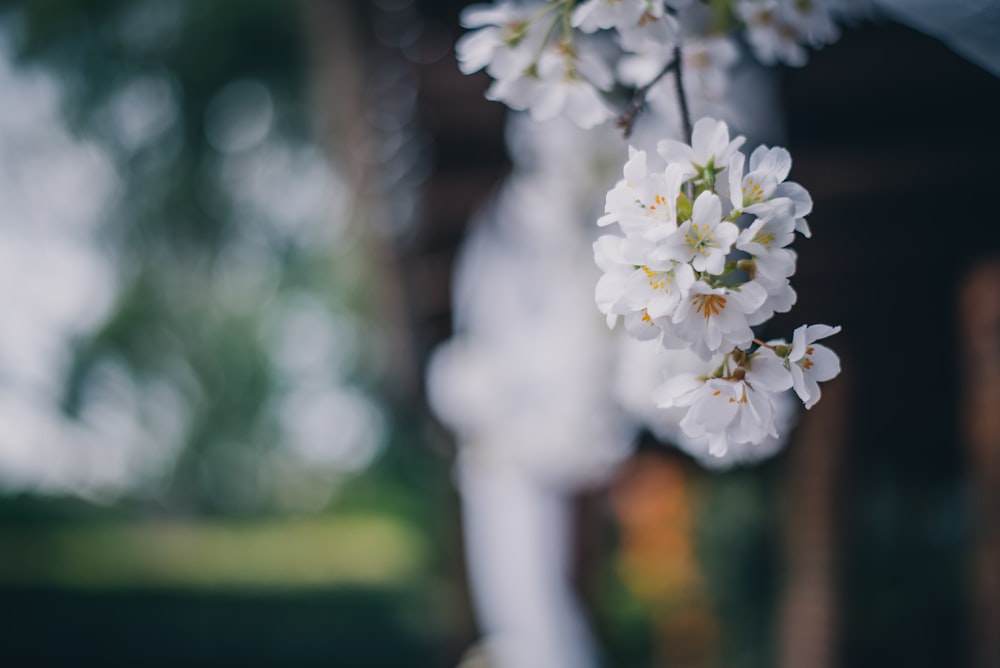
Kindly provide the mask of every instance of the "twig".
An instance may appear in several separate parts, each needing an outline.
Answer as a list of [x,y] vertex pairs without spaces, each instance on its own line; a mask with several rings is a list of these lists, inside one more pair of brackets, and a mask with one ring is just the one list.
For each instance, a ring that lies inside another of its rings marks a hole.
[[673,62],[677,66],[673,68],[677,92],[677,97],[680,110],[685,140],[689,145],[692,141],[692,127],[691,118],[683,83],[680,46],[679,45],[674,48],[674,57]]
[[622,130],[624,138],[630,138],[636,118],[644,111],[646,103],[646,97],[653,86],[672,70],[679,65],[679,51],[675,51],[675,57],[647,84],[636,89],[625,111],[616,121],[616,126]]

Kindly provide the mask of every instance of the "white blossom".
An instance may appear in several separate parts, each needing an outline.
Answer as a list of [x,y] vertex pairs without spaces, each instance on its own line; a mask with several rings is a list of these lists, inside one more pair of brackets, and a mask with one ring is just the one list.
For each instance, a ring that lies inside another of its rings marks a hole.
[[[584,32],[589,33],[604,29],[626,29],[638,24],[644,15],[651,10],[651,4],[645,0],[586,0],[575,8],[572,15],[572,25]],[[652,12],[659,8],[659,12],[662,16],[662,6],[652,2]]]
[[677,201],[683,179],[681,165],[670,165],[662,172],[648,172],[646,152],[629,148],[630,157],[623,170],[625,176],[607,195],[605,208],[606,214],[598,220],[598,226],[604,226],[617,221],[627,236],[636,236],[655,241],[667,237],[677,229]]
[[517,76],[527,68],[544,38],[544,28],[532,19],[540,5],[521,5],[506,0],[495,5],[473,5],[463,10],[461,17],[462,26],[477,29],[462,36],[456,44],[456,53],[460,70],[467,75],[485,68],[491,76],[506,78]]
[[724,271],[725,259],[739,233],[738,228],[732,223],[721,220],[722,213],[721,202],[715,194],[707,191],[699,195],[694,204],[691,219],[682,224],[675,232],[665,239],[657,256],[682,262],[691,262],[694,270],[720,276]]
[[633,244],[628,239],[613,235],[603,235],[593,243],[595,262],[604,273],[599,280],[595,292],[595,300],[599,310],[605,314],[608,326],[613,327],[620,315],[626,315],[638,310],[634,305],[634,301],[627,298],[626,293],[629,280],[636,270],[634,261],[630,261],[629,246]]
[[656,319],[671,315],[682,298],[686,297],[695,279],[693,271],[690,264],[670,260],[658,261],[647,259],[647,264],[643,264],[629,276],[626,282],[626,289],[630,299],[647,312],[650,318]]
[[515,110],[527,110],[535,121],[548,121],[563,113],[581,128],[592,128],[614,117],[614,113],[599,92],[609,90],[613,83],[613,76],[608,66],[582,43],[574,44],[559,40],[553,45],[546,47],[536,61],[530,63],[522,70],[510,75],[497,78],[485,94],[488,99],[504,102]]
[[804,66],[808,59],[804,45],[818,48],[834,41],[839,37],[839,32],[833,20],[833,4],[825,0],[742,0],[735,5],[735,15],[746,24],[746,37],[756,57],[766,65],[781,63],[793,66]]
[[739,233],[734,247],[751,255],[753,259],[755,278],[766,286],[775,286],[786,281],[795,271],[796,253],[787,247],[794,239],[795,222],[792,216],[793,208],[791,202],[783,199],[783,206],[771,209],[762,217],[757,219],[748,227]]
[[694,374],[678,374],[667,379],[653,394],[654,401],[662,408],[689,407],[679,425],[684,434],[690,438],[707,440],[709,455],[722,456],[734,445],[760,442],[769,437],[778,438],[775,420],[777,395],[792,386],[792,378],[785,366],[768,350],[745,360],[745,366],[736,368],[730,376],[698,376]]
[[750,156],[748,172],[744,175],[745,157],[740,153],[734,154],[730,160],[728,174],[728,196],[735,210],[758,215],[766,215],[774,209],[781,211],[790,203],[792,207],[791,214],[794,220],[794,228],[808,238],[812,234],[804,218],[812,211],[812,200],[807,191],[798,183],[785,181],[791,169],[791,158],[787,150],[780,147],[769,148],[760,145]]
[[821,393],[818,383],[830,380],[840,373],[840,362],[838,357],[830,348],[814,342],[834,335],[842,329],[838,326],[834,327],[826,325],[804,325],[794,330],[791,350],[787,359],[787,366],[791,374],[794,389],[807,408],[811,408],[819,400]]
[[739,136],[730,140],[728,125],[723,121],[710,118],[702,118],[695,123],[692,133],[692,141],[690,145],[676,140],[661,140],[657,146],[657,152],[669,163],[677,163],[683,165],[685,178],[694,177],[707,169],[717,172],[724,170],[732,157],[745,141],[745,137]]
[[749,347],[754,337],[748,318],[767,298],[767,291],[755,281],[747,282],[738,288],[712,287],[700,279],[691,286],[688,297],[680,302],[675,310],[671,321],[673,333],[690,344],[691,350],[707,361],[713,353],[737,348],[744,350]]

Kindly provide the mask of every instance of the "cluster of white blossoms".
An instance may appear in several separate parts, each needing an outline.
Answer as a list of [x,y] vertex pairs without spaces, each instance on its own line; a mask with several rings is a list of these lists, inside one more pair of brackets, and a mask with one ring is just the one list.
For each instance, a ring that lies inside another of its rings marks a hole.
[[[461,19],[469,31],[455,47],[462,72],[486,71],[494,80],[485,95],[542,122],[562,117],[582,128],[610,128],[612,118],[630,137],[636,118],[644,112],[649,122],[637,128],[635,148],[630,147],[623,178],[608,194],[599,226],[617,225],[622,234],[601,236],[594,244],[595,259],[603,274],[596,287],[596,302],[611,327],[621,318],[628,335],[676,352],[671,363],[662,365],[667,380],[651,392],[662,419],[642,419],[690,452],[705,452],[716,462],[746,461],[779,448],[791,419],[792,391],[809,408],[821,397],[819,384],[839,374],[839,359],[820,341],[840,330],[824,324],[796,328],[790,340],[761,341],[754,330],[776,314],[790,311],[797,298],[788,279],[795,273],[797,256],[790,246],[797,234],[811,235],[805,219],[813,205],[805,188],[787,180],[792,161],[786,149],[761,146],[748,155],[741,152],[743,137],[732,138],[721,115],[739,124],[761,125],[744,102],[760,92],[752,67],[734,68],[747,51],[763,64],[804,65],[808,48],[822,47],[838,38],[837,20],[864,7],[866,0],[503,0],[466,9]],[[659,138],[682,125],[690,134],[689,143]],[[691,109],[704,117],[690,128]],[[694,371],[682,359],[691,353]]]
[[726,70],[736,62],[740,36],[761,63],[800,66],[807,61],[806,47],[818,48],[837,39],[836,19],[854,12],[864,0],[715,0],[711,3],[688,0],[501,0],[491,5],[472,5],[462,13],[462,24],[472,30],[455,45],[460,67],[465,74],[485,69],[494,80],[486,97],[506,104],[514,110],[527,110],[537,122],[565,115],[581,127],[591,128],[617,116],[612,94],[615,85],[669,87],[662,74],[678,59],[685,61],[685,69],[696,75],[696,84],[713,91],[724,87]]
[[623,179],[608,193],[601,226],[617,224],[624,234],[601,236],[594,244],[595,261],[604,273],[596,287],[596,302],[611,327],[622,317],[627,331],[636,339],[657,339],[665,349],[689,349],[704,363],[704,372],[675,374],[654,392],[654,400],[661,408],[687,408],[679,426],[688,438],[706,440],[710,453],[724,453],[731,447],[777,437],[776,420],[778,395],[792,388],[808,409],[820,398],[819,383],[834,378],[840,371],[838,356],[818,341],[838,332],[840,328],[817,324],[796,329],[790,343],[782,340],[760,341],[751,328],[792,307],[797,297],[788,280],[796,268],[796,253],[789,248],[797,232],[810,236],[805,217],[812,209],[811,197],[801,185],[787,180],[792,158],[784,148],[760,146],[747,157],[740,151],[744,137],[731,138],[726,123],[705,117],[695,124],[690,144],[672,140],[659,141],[657,152],[666,164],[665,169],[649,169],[646,152],[630,148]]

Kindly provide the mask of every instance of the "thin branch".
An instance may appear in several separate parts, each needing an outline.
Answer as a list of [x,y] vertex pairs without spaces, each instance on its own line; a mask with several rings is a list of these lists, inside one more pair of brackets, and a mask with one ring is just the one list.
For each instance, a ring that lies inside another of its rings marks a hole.
[[683,82],[680,45],[674,48],[674,57],[673,62],[677,65],[673,69],[677,92],[677,97],[680,110],[685,140],[689,145],[692,141],[692,123]]
[[675,57],[646,85],[636,88],[631,100],[625,111],[616,121],[616,126],[623,131],[623,135],[626,139],[630,137],[637,117],[645,110],[646,98],[650,90],[665,76],[679,65],[678,56],[679,52],[675,50]]
[[752,341],[762,347],[767,348],[773,351],[775,351],[777,347],[776,345],[772,345],[765,342],[755,337]]

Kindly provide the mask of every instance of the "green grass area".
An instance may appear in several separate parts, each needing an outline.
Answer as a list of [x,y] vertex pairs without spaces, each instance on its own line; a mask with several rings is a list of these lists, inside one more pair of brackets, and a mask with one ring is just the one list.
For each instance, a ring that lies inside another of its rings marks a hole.
[[277,520],[139,520],[57,525],[6,527],[0,528],[0,585],[99,588],[185,588],[290,589],[341,586],[404,586],[424,573],[430,552],[425,538],[409,525],[387,515],[359,514],[343,516]]

